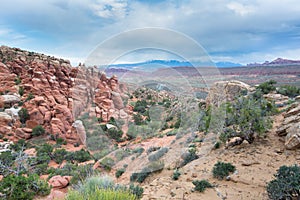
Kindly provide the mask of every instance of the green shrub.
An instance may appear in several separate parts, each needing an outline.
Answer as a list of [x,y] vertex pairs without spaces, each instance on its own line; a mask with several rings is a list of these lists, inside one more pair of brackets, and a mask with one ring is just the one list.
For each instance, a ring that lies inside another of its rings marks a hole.
[[255,137],[254,136],[256,132],[259,136],[263,136],[272,125],[272,121],[270,116],[276,113],[277,111],[276,107],[271,103],[263,99],[256,99],[251,96],[247,97],[241,97],[237,99],[232,103],[228,103],[224,104],[219,108],[219,112],[226,112],[225,125],[224,132],[220,136],[220,140],[225,141],[231,137],[237,136],[242,138],[243,140],[247,140],[250,144],[254,142]]
[[234,166],[230,163],[226,163],[218,161],[214,166],[213,169],[213,177],[221,180],[229,175],[229,174],[234,172],[236,168],[235,166]]
[[121,142],[122,140],[123,131],[121,130],[116,129],[118,128],[112,128],[108,129],[108,136],[113,139],[117,141],[117,142]]
[[183,159],[183,161],[181,165],[182,166],[183,166],[193,161],[194,160],[198,159],[199,157],[196,153],[196,149],[194,148],[189,148],[189,151],[186,153],[182,155]]
[[49,179],[55,175],[68,176],[72,176],[72,178],[70,184],[75,184],[79,182],[79,181],[83,181],[87,178],[85,177],[89,177],[95,174],[96,173],[93,169],[93,165],[91,164],[90,164],[79,166],[76,164],[66,163],[63,168],[58,168],[56,169],[52,168],[48,169],[47,173],[49,174],[48,180]]
[[219,149],[221,144],[218,140],[214,145],[214,149]]
[[138,186],[139,185],[135,186],[134,184],[130,184],[129,190],[130,190],[132,194],[136,195],[138,199],[142,198],[144,190],[143,188]]
[[71,190],[68,194],[66,198],[66,200],[83,200],[87,199],[92,200],[119,200],[117,199],[124,200],[129,200],[133,199],[136,200],[142,196],[143,190],[143,189],[137,186],[132,185],[128,188],[124,186],[120,185],[115,185],[111,178],[107,176],[101,177],[96,176],[92,176],[83,181],[82,183],[76,186],[75,185],[75,190]]
[[177,169],[175,170],[174,170],[172,178],[174,180],[178,180],[180,175],[181,175],[180,171]]
[[138,113],[139,114],[134,114],[133,117],[134,121],[136,125],[141,125],[145,124],[145,120],[144,122],[142,115]]
[[152,146],[148,148],[147,153],[147,154],[151,154],[150,153],[158,150],[162,147],[156,146]]
[[158,151],[149,155],[148,158],[149,161],[156,161],[158,160],[167,153],[169,149],[166,147],[159,149]]
[[180,127],[181,123],[181,118],[178,118],[174,125],[174,128],[178,129]]
[[29,101],[34,98],[34,95],[31,93],[29,93],[25,101],[25,102]]
[[5,199],[10,200],[31,200],[36,195],[47,196],[50,192],[50,187],[49,187],[47,182],[40,180],[36,174],[28,174],[28,176],[19,175],[19,176],[12,174],[11,174],[7,176],[3,178],[3,179],[0,183],[0,192],[4,197]]
[[25,108],[21,108],[18,112],[18,113],[20,120],[21,123],[25,124],[25,123],[29,118],[30,117],[27,109]]
[[21,81],[20,77],[17,77],[14,81],[16,85],[18,85],[22,82]]
[[28,143],[23,139],[19,139],[17,142],[11,145],[10,144],[11,149],[17,152],[19,152],[19,151],[27,149],[29,147],[29,143]]
[[66,158],[67,160],[72,161],[83,162],[88,161],[92,159],[92,157],[89,152],[83,149],[81,149],[81,150],[73,152],[69,152]]
[[262,93],[266,94],[270,93],[270,92],[275,90],[277,88],[274,86],[277,82],[273,80],[269,80],[269,81],[263,83],[258,86],[257,89],[261,90],[262,92]]
[[287,85],[282,85],[284,86],[280,86],[277,90],[277,93],[287,96],[290,96],[288,97],[293,98],[299,95],[300,95],[300,88],[299,88],[295,86]]
[[202,180],[198,181],[200,180],[196,180],[191,182],[195,185],[195,188],[194,188],[196,191],[203,192],[207,189],[205,188],[211,188],[214,186],[211,184],[206,180]]
[[18,91],[20,96],[23,96],[24,94],[24,88],[21,86],[20,86]]
[[267,190],[269,198],[273,200],[284,200],[291,199],[289,200],[295,199],[299,199],[300,197],[300,167],[296,165],[292,166],[281,166],[275,175],[275,179],[271,181],[267,184]]
[[177,134],[178,133],[178,129],[174,130],[172,130],[166,133],[167,136],[173,136]]
[[53,153],[53,158],[55,162],[61,164],[59,163],[63,163],[61,162],[66,159],[66,155],[69,153],[64,149],[56,149]]
[[45,133],[45,129],[40,125],[38,125],[32,129],[32,135],[35,136],[39,136],[44,134]]
[[154,161],[156,162],[152,162],[145,167],[139,172],[132,173],[131,178],[130,176],[130,181],[132,182],[136,181],[140,183],[141,183],[152,173],[160,171],[164,168],[164,163],[159,161]]
[[105,200],[136,200],[136,196],[133,194],[127,191],[120,190],[104,189],[96,189],[95,192],[92,193],[86,196],[82,194],[77,191],[73,190],[69,191],[67,196],[66,199],[67,200],[87,200],[85,199],[92,200],[100,200],[98,199]]
[[109,171],[110,169],[111,171],[111,168],[115,163],[113,159],[109,157],[105,157],[100,163],[101,163],[101,166],[105,167],[103,168]]
[[42,146],[37,147],[37,156],[46,155],[52,156],[53,146],[49,144],[45,143],[41,145]]
[[61,145],[64,144],[65,146],[66,142],[63,138],[56,138],[56,143],[57,145]]
[[126,171],[123,167],[122,169],[117,170],[115,175],[116,177],[117,178],[118,178]]

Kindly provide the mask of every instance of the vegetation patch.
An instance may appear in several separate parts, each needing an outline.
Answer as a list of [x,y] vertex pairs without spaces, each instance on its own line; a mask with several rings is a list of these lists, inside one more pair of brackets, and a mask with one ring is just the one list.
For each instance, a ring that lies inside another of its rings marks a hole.
[[270,199],[275,200],[299,199],[300,197],[300,167],[296,165],[292,166],[281,166],[275,175],[275,179],[271,181],[267,184],[267,189],[268,195]]
[[228,176],[229,176],[229,174],[234,172],[236,168],[235,166],[234,166],[230,163],[226,163],[218,161],[214,166],[213,169],[213,177],[218,179],[221,180]]
[[194,184],[195,188],[194,188],[196,191],[203,192],[207,189],[205,188],[211,188],[214,186],[208,182],[209,181],[202,179],[204,180],[199,180],[201,181],[197,180],[191,182]]

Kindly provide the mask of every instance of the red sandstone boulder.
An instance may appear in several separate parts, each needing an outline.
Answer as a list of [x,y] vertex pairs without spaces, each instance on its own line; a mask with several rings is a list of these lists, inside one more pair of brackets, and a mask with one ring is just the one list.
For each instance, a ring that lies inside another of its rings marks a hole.
[[52,187],[53,188],[59,189],[67,187],[71,179],[71,177],[69,176],[64,176],[56,175],[58,176],[53,176],[48,182]]

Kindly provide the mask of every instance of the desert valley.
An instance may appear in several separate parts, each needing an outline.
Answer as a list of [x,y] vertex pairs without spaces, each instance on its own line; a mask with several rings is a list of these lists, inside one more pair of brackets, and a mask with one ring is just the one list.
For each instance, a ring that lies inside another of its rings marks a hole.
[[0,46],[0,195],[2,199],[42,199],[46,200],[63,199],[71,200],[84,199],[176,199],[180,200],[217,199],[300,199],[300,69],[299,65],[280,59],[273,63],[269,63],[230,68],[202,67],[189,67],[185,66],[162,68],[149,72],[126,69],[108,68],[103,72],[95,66],[71,66],[70,61],[38,53],[5,46]]

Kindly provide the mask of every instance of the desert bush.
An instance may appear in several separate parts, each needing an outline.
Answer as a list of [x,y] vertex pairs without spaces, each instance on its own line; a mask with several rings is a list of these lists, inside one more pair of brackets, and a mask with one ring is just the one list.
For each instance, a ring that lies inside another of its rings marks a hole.
[[180,175],[181,175],[180,171],[177,169],[175,170],[174,170],[172,178],[174,180],[178,180]]
[[21,80],[19,76],[18,77],[14,79],[15,84],[17,85],[21,84]]
[[134,184],[130,184],[129,190],[130,190],[132,194],[136,195],[138,199],[142,198],[142,197],[144,190],[143,188],[137,185],[136,187]]
[[141,183],[152,173],[160,171],[164,168],[164,163],[160,161],[155,161],[150,163],[139,172],[134,172],[130,177],[130,181],[133,182],[135,181]]
[[280,86],[277,90],[277,93],[287,96],[290,96],[288,97],[293,98],[299,95],[300,95],[300,88],[296,87],[297,86],[287,85],[282,85],[284,86]]
[[271,181],[267,184],[267,190],[269,198],[273,200],[286,200],[299,199],[300,197],[300,167],[296,165],[292,166],[282,166],[280,167],[275,175],[275,179]]
[[117,170],[115,174],[116,178],[118,178],[126,171],[123,167],[122,169]]
[[59,145],[65,145],[68,143],[62,138],[58,138],[60,137],[56,138],[56,144]]
[[122,149],[120,149],[116,151],[115,154],[116,160],[118,161],[122,160],[130,155],[131,153],[129,149],[124,149],[126,150]]
[[56,149],[53,153],[53,158],[55,162],[61,164],[59,163],[63,163],[61,162],[66,159],[66,155],[69,153],[64,149]]
[[257,89],[261,90],[263,94],[267,94],[276,89],[275,85],[277,82],[273,80],[269,80],[269,81],[263,83],[258,86]]
[[177,134],[178,133],[178,129],[173,130],[169,131],[166,133],[166,136],[173,136]]
[[25,102],[29,101],[34,98],[34,95],[31,93],[30,92],[25,100]]
[[204,180],[199,180],[201,181],[197,180],[191,182],[195,185],[195,188],[194,188],[196,191],[203,192],[207,189],[205,188],[211,188],[214,186],[208,182],[209,181],[202,179]]
[[20,85],[18,92],[20,96],[23,96],[24,94],[24,88],[21,86]]
[[213,169],[213,177],[221,180],[229,175],[229,174],[234,172],[236,168],[235,166],[234,166],[230,163],[226,163],[218,161],[214,166]]
[[194,160],[198,159],[199,157],[196,153],[196,149],[194,148],[189,148],[188,152],[182,155],[183,161],[181,165],[182,166],[183,166],[193,161]]
[[133,185],[128,188],[125,186],[119,185],[115,185],[111,178],[107,176],[100,177],[98,176],[93,176],[88,178],[79,184],[74,186],[74,190],[71,190],[68,194],[66,198],[66,200],[83,200],[87,199],[92,200],[99,200],[97,199],[106,200],[112,200],[112,199],[116,200],[120,199],[121,200],[125,199],[132,200],[130,199],[135,200],[141,197],[141,196],[143,192],[142,188],[138,187],[139,186],[136,187]]
[[17,142],[11,145],[10,144],[10,148],[16,152],[23,150],[24,150],[30,147],[30,144],[28,143],[23,139],[19,139]]
[[52,156],[53,146],[49,144],[46,143],[42,144],[43,145],[37,147],[37,156],[45,155]]
[[73,152],[68,152],[67,156],[66,154],[66,159],[70,161],[84,162],[92,159],[92,157],[89,152],[83,149],[81,149],[81,150]]
[[39,136],[44,134],[45,133],[45,129],[40,125],[38,125],[32,129],[32,135],[35,136]]
[[27,109],[25,108],[21,108],[18,113],[20,120],[21,123],[24,124],[25,124],[25,123],[29,118],[30,117]]
[[110,139],[106,136],[91,136],[93,137],[88,137],[87,140],[87,146],[89,150],[94,151],[104,149],[109,149],[109,147],[111,144],[111,143]]
[[132,150],[134,151],[131,152],[136,153],[138,154],[137,157],[141,155],[145,150],[143,147],[138,147]]
[[7,176],[3,178],[3,179],[0,183],[0,193],[2,197],[3,198],[9,200],[29,200],[33,199],[35,195],[39,195],[44,196],[48,195],[50,192],[50,187],[49,187],[47,182],[42,180],[40,180],[36,174],[28,174],[27,176],[11,174]]
[[138,113],[139,114],[134,114],[133,117],[134,121],[136,125],[141,125],[145,124],[145,120],[144,122],[142,115]]
[[222,105],[220,109],[226,112],[225,124],[225,128],[224,128],[220,138],[221,141],[226,141],[228,138],[236,136],[240,137],[245,140],[252,144],[255,138],[253,134],[258,133],[258,137],[264,135],[272,125],[272,121],[270,116],[278,112],[273,103],[268,102],[264,99],[256,99],[250,96],[251,97],[241,97],[232,103],[227,103]]
[[66,198],[66,200],[87,200],[85,199],[94,200],[100,200],[98,199],[105,200],[136,200],[136,196],[133,194],[127,191],[121,190],[103,189],[96,189],[95,192],[92,193],[86,196],[78,192],[79,191],[72,190],[69,192]]
[[111,128],[109,129],[108,130],[108,136],[113,139],[117,141],[117,142],[121,142],[122,140],[123,131],[118,129],[119,128]]
[[217,141],[214,145],[214,149],[219,149],[221,145],[220,141]]
[[156,146],[152,146],[147,149],[147,154],[151,154],[150,153],[158,150],[162,147]]
[[149,155],[148,158],[149,161],[156,161],[158,160],[167,153],[169,149],[166,147],[159,149],[158,151]]
[[93,165],[91,164],[83,165],[79,166],[76,164],[67,163],[62,167],[64,168],[56,168],[58,169],[50,168],[46,171],[49,175],[48,179],[49,179],[54,176],[58,175],[65,176],[72,176],[72,178],[70,184],[75,184],[79,182],[79,181],[83,181],[88,177],[92,176],[93,175],[97,173],[93,170]]
[[115,163],[115,162],[112,158],[108,157],[106,157],[100,162],[101,164],[101,166],[105,167],[103,168],[109,171],[111,170],[111,168]]

